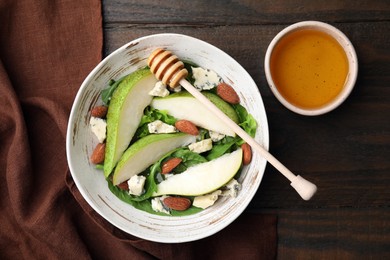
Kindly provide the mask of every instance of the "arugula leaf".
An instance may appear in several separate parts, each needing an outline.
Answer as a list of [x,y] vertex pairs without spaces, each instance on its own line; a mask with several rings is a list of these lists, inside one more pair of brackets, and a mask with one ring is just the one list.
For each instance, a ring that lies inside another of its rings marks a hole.
[[[251,137],[255,137],[257,127],[257,123],[256,121],[251,114],[249,114],[247,110],[243,106],[239,104],[234,104],[236,105],[232,105],[232,106],[235,110],[239,118],[239,126],[241,126]],[[239,145],[245,143],[243,142],[245,141],[241,140],[236,143]]]
[[195,214],[202,211],[203,209],[192,206],[191,207],[184,211],[181,211],[171,210],[171,215],[174,216],[185,216]]
[[[239,146],[245,142],[239,137],[232,137],[226,136],[221,140],[214,144],[212,150],[208,152],[208,155],[206,156],[207,160],[212,160],[218,158],[224,154],[236,149],[236,146]],[[242,105],[238,104],[232,106],[235,110],[239,118],[239,124],[250,136],[254,137],[256,132],[257,124],[255,120],[252,115],[248,113],[246,109]]]
[[203,140],[209,138],[210,138],[209,133],[209,131],[205,129],[201,128],[199,130],[199,140]]
[[167,124],[174,125],[177,120],[172,116],[171,116],[165,111],[154,109],[149,106],[145,108],[144,113],[142,117],[138,128],[134,136],[134,140],[141,138],[149,134],[148,126],[147,125],[152,122],[156,120],[160,120]]
[[228,136],[226,136],[220,141],[213,145],[213,148],[211,149],[206,157],[209,161],[213,160],[219,157],[232,150],[231,148],[240,140],[242,139],[240,138],[236,138]]
[[110,81],[108,85],[109,85],[109,87],[101,91],[102,101],[103,101],[105,105],[109,105],[109,103],[111,99],[112,95],[118,86],[123,80],[127,75],[125,75],[116,81],[112,79]]
[[167,111],[160,110],[151,108],[150,106],[149,106],[145,108],[145,109],[143,117],[141,119],[140,125],[143,124],[152,122],[156,120],[160,120],[164,122],[165,123],[173,125],[177,120],[172,116],[167,113]]
[[174,151],[170,157],[178,157],[182,159],[182,161],[174,170],[175,173],[180,173],[184,171],[188,168],[197,164],[207,162],[207,159],[200,155],[191,151],[186,148],[179,148],[175,152]]
[[149,213],[159,215],[167,215],[159,212],[155,212],[152,208],[151,204],[149,200],[137,201],[133,200],[131,196],[125,191],[112,184],[112,182],[108,180],[107,179],[109,190],[121,200],[131,205],[137,209],[148,212]]

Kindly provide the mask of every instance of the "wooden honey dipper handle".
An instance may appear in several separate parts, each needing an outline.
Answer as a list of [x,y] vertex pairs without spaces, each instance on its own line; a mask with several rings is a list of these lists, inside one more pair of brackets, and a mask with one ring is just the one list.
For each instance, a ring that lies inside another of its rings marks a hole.
[[183,87],[226,124],[239,136],[245,141],[256,151],[271,164],[290,181],[292,186],[304,200],[310,200],[312,196],[316,193],[317,189],[316,185],[306,180],[300,176],[296,176],[258,143],[239,126],[220,110],[208,99],[187,81],[185,78],[188,74],[188,72],[185,68],[183,63],[178,58],[169,51],[159,48],[158,48],[149,56],[148,65],[151,71],[156,77],[156,78],[172,88],[174,88],[180,84]]

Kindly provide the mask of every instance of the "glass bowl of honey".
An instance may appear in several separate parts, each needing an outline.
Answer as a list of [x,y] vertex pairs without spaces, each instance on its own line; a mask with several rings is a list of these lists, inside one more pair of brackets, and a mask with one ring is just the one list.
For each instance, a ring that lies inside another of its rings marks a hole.
[[355,84],[358,72],[358,63],[355,49],[347,37],[340,30],[326,23],[315,21],[304,21],[290,25],[277,34],[271,42],[266,53],[264,66],[265,70],[266,78],[271,90],[277,99],[286,107],[292,111],[299,114],[311,116],[320,115],[328,112],[338,107],[349,95]]

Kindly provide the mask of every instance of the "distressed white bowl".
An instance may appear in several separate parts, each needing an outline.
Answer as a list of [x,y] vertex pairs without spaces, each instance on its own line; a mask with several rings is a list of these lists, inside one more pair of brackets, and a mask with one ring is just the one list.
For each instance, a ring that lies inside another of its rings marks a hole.
[[[265,73],[268,84],[275,97],[287,108],[294,112],[302,115],[313,116],[324,114],[333,110],[343,103],[349,95],[353,89],[357,78],[358,70],[358,62],[355,50],[352,44],[345,34],[340,31],[340,30],[329,24],[317,21],[303,21],[290,25],[278,33],[270,43],[267,49],[264,63]],[[317,30],[326,33],[334,38],[341,46],[345,52],[348,60],[349,70],[342,91],[330,102],[320,107],[308,109],[296,106],[288,101],[282,96],[274,82],[270,70],[270,60],[274,47],[278,44],[281,39],[290,33],[306,29]]]
[[243,169],[243,174],[239,180],[242,184],[242,189],[237,198],[229,198],[221,197],[214,206],[194,215],[181,217],[160,216],[141,211],[122,201],[109,191],[102,171],[98,170],[88,161],[97,141],[89,129],[90,108],[101,103],[100,91],[106,87],[110,79],[116,79],[146,66],[146,61],[148,57],[155,48],[160,47],[168,49],[182,59],[194,62],[202,67],[214,70],[222,77],[224,81],[230,83],[237,91],[241,99],[242,103],[258,122],[259,126],[256,133],[256,140],[268,149],[269,140],[268,125],[265,111],[260,93],[255,83],[249,74],[231,57],[219,49],[203,41],[188,36],[176,34],[156,34],[137,39],[121,47],[112,53],[96,66],[83,82],[76,97],[72,108],[68,125],[66,145],[68,162],[71,173],[77,187],[90,206],[103,217],[115,226],[132,235],[152,241],[168,243],[193,241],[209,236],[223,229],[237,218],[245,209],[257,191],[264,173],[266,161],[257,154],[253,155],[252,163]]

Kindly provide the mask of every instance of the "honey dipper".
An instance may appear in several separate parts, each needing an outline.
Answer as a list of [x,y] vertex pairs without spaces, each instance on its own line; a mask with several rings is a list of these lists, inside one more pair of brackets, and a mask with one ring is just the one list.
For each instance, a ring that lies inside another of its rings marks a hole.
[[272,155],[259,144],[239,126],[227,116],[185,79],[189,72],[185,68],[183,62],[179,60],[177,56],[174,55],[169,51],[159,48],[152,52],[148,59],[148,65],[151,71],[156,77],[156,78],[172,88],[174,88],[180,85],[186,89],[190,93],[213,113],[223,121],[227,125],[239,136],[245,141],[256,151],[271,164],[290,181],[292,186],[304,200],[310,200],[317,190],[316,185],[308,181],[299,175],[295,175]]

